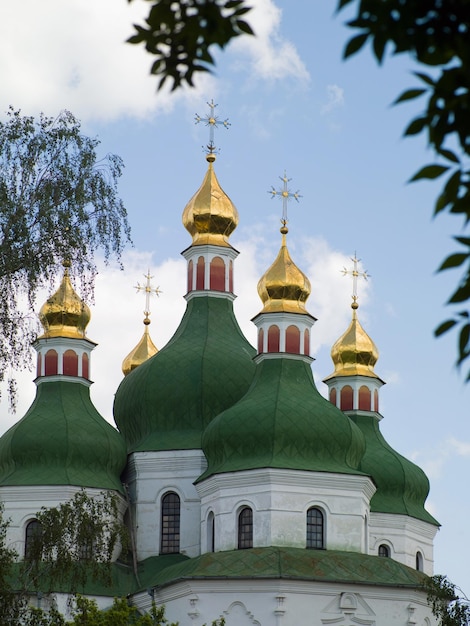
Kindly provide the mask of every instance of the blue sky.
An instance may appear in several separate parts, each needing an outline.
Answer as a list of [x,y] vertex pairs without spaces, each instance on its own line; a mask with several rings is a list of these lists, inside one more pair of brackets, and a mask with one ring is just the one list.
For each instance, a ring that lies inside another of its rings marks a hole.
[[[120,187],[132,227],[134,246],[124,257],[125,271],[103,266],[98,277],[89,337],[99,344],[92,359],[93,399],[104,416],[111,420],[113,394],[121,378],[121,361],[141,337],[144,301],[133,289],[149,268],[163,294],[152,302],[151,334],[157,346],[162,347],[175,329],[184,310],[185,262],[179,254],[191,241],[181,223],[182,210],[201,182],[207,167],[201,146],[209,140],[206,127],[194,124],[194,113],[206,114],[208,99],[217,102],[219,116],[230,118],[231,128],[216,130],[216,143],[222,148],[215,165],[219,181],[240,211],[240,224],[230,240],[240,252],[235,268],[236,312],[245,334],[254,343],[254,328],[250,320],[261,308],[255,285],[278,251],[281,204],[266,193],[286,169],[293,190],[300,190],[302,201],[290,203],[288,244],[293,258],[313,282],[307,309],[318,319],[311,336],[316,358],[313,368],[317,386],[325,394],[322,379],[334,369],[329,354],[331,345],[345,329],[350,319],[351,282],[340,273],[356,250],[371,278],[359,285],[360,320],[381,351],[376,371],[388,384],[381,391],[382,430],[390,445],[422,466],[432,481],[428,507],[443,525],[435,540],[435,568],[470,593],[467,551],[470,505],[462,492],[470,461],[469,387],[454,367],[456,336],[434,340],[433,329],[451,312],[443,304],[458,280],[458,273],[434,274],[442,259],[455,248],[450,236],[461,231],[459,219],[445,216],[432,220],[433,200],[439,187],[434,183],[405,184],[416,170],[433,159],[422,138],[402,139],[403,128],[420,109],[419,101],[393,108],[390,103],[406,88],[416,85],[408,59],[392,59],[379,69],[369,50],[344,63],[340,57],[349,32],[343,26],[346,15],[334,16],[335,1],[253,0],[252,24],[258,38],[242,37],[218,57],[216,72],[197,81],[197,88],[176,93],[156,92],[157,80],[147,74],[152,60],[141,49],[123,43],[147,7],[145,2],[74,0],[24,0],[0,5],[0,113],[12,105],[30,115],[42,111],[51,117],[68,108],[82,120],[84,132],[100,139],[102,151],[121,154],[126,166]],[[21,374],[18,416],[9,415],[5,402],[0,403],[0,433],[24,413],[35,395],[31,372]]]

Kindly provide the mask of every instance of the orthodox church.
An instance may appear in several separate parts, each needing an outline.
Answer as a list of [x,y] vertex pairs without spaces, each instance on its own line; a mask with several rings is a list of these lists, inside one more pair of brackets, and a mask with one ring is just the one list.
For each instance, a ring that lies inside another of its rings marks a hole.
[[[357,296],[353,297],[351,323],[332,348],[333,372],[325,379],[330,399],[319,394],[311,371],[312,328],[316,320],[307,308],[310,281],[289,255],[287,215],[281,221],[279,254],[257,284],[261,303],[252,320],[259,332],[256,351],[244,337],[233,312],[236,251],[229,240],[240,219],[236,208],[219,183],[214,169],[215,151],[211,137],[204,181],[183,210],[183,222],[192,242],[182,253],[187,262],[187,309],[173,337],[159,352],[150,339],[147,312],[142,340],[123,362],[124,377],[116,393],[114,405],[115,430],[96,410],[89,397],[91,353],[96,344],[85,335],[91,312],[74,290],[66,266],[59,290],[46,301],[39,314],[44,331],[33,346],[37,352],[36,398],[24,417],[0,438],[0,498],[11,521],[7,541],[23,559],[41,507],[58,506],[83,488],[98,499],[104,491],[116,493],[131,537],[133,564],[121,563],[117,554],[111,589],[86,589],[105,608],[116,595],[127,595],[142,612],[150,610],[152,599],[166,606],[167,618],[184,626],[201,626],[223,616],[228,626],[429,626],[436,624],[422,588],[423,577],[433,573],[433,540],[439,525],[424,507],[430,485],[423,471],[389,446],[380,431],[379,393],[384,382],[375,371],[379,351],[359,322]],[[217,124],[212,105],[208,124]],[[290,194],[286,186],[279,193],[286,201]]]

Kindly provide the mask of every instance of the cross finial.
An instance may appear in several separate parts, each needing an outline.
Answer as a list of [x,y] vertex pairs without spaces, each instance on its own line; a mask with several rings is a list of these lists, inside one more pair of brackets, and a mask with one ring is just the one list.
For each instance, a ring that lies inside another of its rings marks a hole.
[[137,293],[142,291],[145,292],[146,299],[145,300],[145,308],[144,312],[145,318],[144,323],[150,323],[149,317],[150,315],[150,296],[154,294],[158,297],[162,293],[159,287],[152,287],[151,282],[152,277],[148,269],[146,276],[145,274],[144,277],[146,279],[146,283],[142,286],[139,282],[135,287]]
[[222,120],[215,114],[215,109],[218,105],[212,100],[207,103],[210,109],[209,113],[202,117],[198,114],[195,115],[195,123],[205,122],[205,125],[209,127],[210,136],[209,137],[209,142],[205,149],[207,154],[212,154],[216,153],[217,149],[214,143],[214,129],[221,125],[228,129],[231,124],[228,119]]
[[358,265],[361,260],[362,259],[358,259],[355,251],[354,257],[350,258],[353,263],[353,268],[349,270],[344,267],[341,271],[344,276],[348,275],[353,277],[353,290],[352,297],[353,301],[352,308],[356,309],[358,308],[357,299],[358,299],[357,292],[357,279],[360,277],[367,281],[367,279],[371,277],[366,270],[360,272],[358,269]]
[[287,204],[290,199],[294,198],[298,202],[301,197],[298,190],[292,193],[288,187],[288,183],[293,179],[287,177],[286,171],[284,171],[284,176],[279,177],[283,184],[282,188],[277,190],[272,186],[270,191],[267,192],[271,194],[271,198],[278,197],[282,200],[283,208],[282,218],[281,221],[284,227],[286,227],[288,221],[287,216]]

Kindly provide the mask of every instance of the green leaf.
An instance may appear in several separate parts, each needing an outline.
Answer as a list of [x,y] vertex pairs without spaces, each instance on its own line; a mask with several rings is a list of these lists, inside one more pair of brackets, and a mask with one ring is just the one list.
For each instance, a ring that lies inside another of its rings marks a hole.
[[342,9],[347,5],[351,3],[352,0],[339,0],[338,5],[336,11],[338,12]]
[[363,46],[366,42],[369,36],[369,32],[365,32],[367,33],[360,34],[350,39],[346,46],[345,50],[343,54],[343,58],[347,58],[358,52]]
[[416,98],[427,92],[427,90],[422,88],[411,88],[413,89],[409,89],[401,94],[392,104],[396,104]]
[[457,321],[453,319],[449,319],[439,325],[434,331],[435,338],[436,337],[438,337],[445,333],[455,326],[457,323]]
[[428,165],[424,167],[415,174],[409,181],[410,182],[416,181],[422,179],[436,179],[448,170],[449,168],[448,166],[444,166],[435,164],[433,165]]
[[470,323],[463,326],[460,332],[459,339],[459,357],[457,363],[459,366],[470,354],[470,349],[468,348],[470,341]]
[[454,240],[466,246],[470,247],[470,237],[462,237],[456,236],[455,235]]
[[423,129],[428,123],[428,117],[422,117],[420,118],[415,118],[407,127],[404,132],[404,136],[409,136],[414,135],[420,133]]
[[254,32],[251,27],[246,21],[242,20],[237,20],[237,23],[236,21],[237,26],[243,33],[251,35],[254,35]]
[[454,253],[456,254],[449,255],[443,262],[437,271],[443,271],[443,270],[457,267],[465,263],[470,257],[470,253]]
[[470,297],[470,286],[468,283],[459,286],[457,290],[456,290],[448,301],[449,304],[452,304],[467,301]]
[[435,81],[428,75],[420,72],[414,72],[414,75],[421,79],[422,81],[431,86],[433,86],[435,85]]
[[446,149],[442,149],[442,148],[437,151],[440,155],[449,160],[455,163],[459,163],[460,162],[457,156],[451,151]]

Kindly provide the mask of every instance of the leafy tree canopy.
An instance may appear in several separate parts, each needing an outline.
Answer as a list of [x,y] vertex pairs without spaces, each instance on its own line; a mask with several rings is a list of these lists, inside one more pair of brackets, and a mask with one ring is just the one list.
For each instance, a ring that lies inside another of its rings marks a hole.
[[[470,32],[470,0],[428,0],[424,3],[420,0],[339,0],[338,10],[354,3],[358,14],[346,24],[357,31],[346,46],[344,54],[346,58],[358,52],[367,42],[371,42],[373,53],[380,64],[389,50],[394,55],[408,53],[415,61],[430,69],[426,72],[414,72],[419,86],[407,90],[397,98],[396,103],[426,97],[425,109],[405,129],[405,137],[424,133],[437,158],[437,162],[424,166],[410,180],[434,179],[445,176],[445,181],[434,206],[434,215],[444,211],[460,216],[464,226],[468,228],[470,213],[470,50],[468,43]],[[454,238],[461,248],[445,258],[438,271],[461,267],[463,272],[457,287],[448,300],[449,304],[461,305],[470,301],[470,236],[460,235]],[[436,337],[455,327],[459,330],[457,366],[470,357],[470,313],[465,307],[435,329]],[[470,380],[470,368],[466,380]]]
[[51,282],[57,274],[59,264],[66,260],[71,261],[76,272],[88,277],[88,288],[96,271],[94,252],[100,249],[106,261],[113,255],[119,259],[125,244],[131,240],[126,210],[117,192],[117,183],[124,165],[118,156],[109,154],[100,160],[97,155],[99,141],[82,134],[79,121],[69,112],[64,111],[55,119],[42,115],[37,119],[21,115],[20,111],[10,108],[5,122],[0,121],[0,288],[2,295],[0,302],[0,382],[11,369],[21,369],[30,363],[30,343],[35,337],[37,328],[30,315],[24,313],[24,301],[32,308],[38,287]]
[[234,38],[242,34],[253,34],[251,27],[242,17],[251,10],[242,0],[180,0],[176,2],[172,0],[149,0],[152,4],[144,25],[134,25],[136,33],[127,40],[134,44],[144,44],[147,51],[156,57],[150,72],[160,77],[159,90],[169,77],[173,82],[172,91],[183,85],[193,86],[194,73],[211,71],[215,63],[209,48],[216,46],[222,49]]
[[91,497],[82,489],[69,501],[63,503],[56,507],[41,509],[36,518],[40,525],[40,531],[32,536],[21,577],[24,589],[39,589],[44,592],[52,591],[67,581],[67,593],[76,593],[88,580],[98,581],[106,585],[111,582],[111,564],[114,550],[119,545],[125,550],[127,546],[127,535],[125,527],[120,521],[117,495],[105,491],[98,497]]
[[439,626],[468,626],[470,623],[470,602],[457,586],[451,582],[446,576],[440,575],[436,575],[426,579],[425,588],[427,592],[427,599],[433,613],[439,620]]

